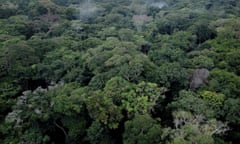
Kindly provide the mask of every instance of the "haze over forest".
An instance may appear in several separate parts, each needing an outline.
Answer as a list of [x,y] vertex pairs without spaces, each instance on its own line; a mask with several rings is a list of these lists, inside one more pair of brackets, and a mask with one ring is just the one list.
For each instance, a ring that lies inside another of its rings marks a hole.
[[238,144],[240,139],[240,0],[234,0],[104,0],[0,0],[0,144]]

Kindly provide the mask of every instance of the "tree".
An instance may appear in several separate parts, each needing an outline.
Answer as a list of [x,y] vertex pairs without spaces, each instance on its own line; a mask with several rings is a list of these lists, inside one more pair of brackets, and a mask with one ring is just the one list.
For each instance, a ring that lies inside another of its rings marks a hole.
[[33,4],[29,6],[32,8],[31,11],[30,10],[32,16],[50,15],[53,15],[61,13],[62,10],[61,7],[60,7],[51,1],[49,0],[39,0],[39,1],[32,3]]
[[132,24],[128,21],[131,21],[126,17],[125,17],[121,14],[116,14],[112,13],[114,14],[109,14],[104,17],[104,21],[105,19],[104,23],[107,25],[114,26],[112,27],[119,28],[125,28],[130,26]]
[[47,90],[45,89],[39,88],[34,91],[35,92],[27,91],[23,92],[23,95],[19,97],[18,98],[15,105],[13,107],[13,111],[8,113],[6,117],[5,116],[5,121],[6,125],[10,125],[13,129],[14,127],[13,135],[6,136],[6,140],[10,137],[11,139],[11,136],[15,135],[18,142],[36,143],[39,144],[45,142],[49,140],[48,136],[44,134],[44,129],[41,128],[41,123],[47,122],[50,118],[52,114],[52,108],[50,100],[50,98],[47,94]]
[[184,64],[185,59],[184,55],[185,56],[184,52],[181,49],[177,48],[176,49],[163,47],[158,50],[150,51],[149,56],[154,63],[159,66],[163,65],[164,63],[171,62],[179,62],[180,64]]
[[193,116],[191,113],[183,111],[180,111],[173,113],[174,118],[175,132],[175,137],[174,137],[172,142],[171,143],[175,144],[184,143],[189,144],[194,143],[198,143],[202,144],[207,143],[214,144],[214,140],[213,135],[217,135],[222,134],[229,130],[227,124],[214,120],[205,120],[203,119],[205,118],[200,115]]
[[[67,84],[63,86],[58,87],[57,90],[53,91],[51,102],[53,103],[53,108],[54,112],[60,113],[65,115],[70,116],[73,114],[76,114],[81,112],[84,101],[81,95],[75,95],[76,92],[71,90],[78,88],[77,87],[76,84],[72,83],[74,84]],[[80,91],[79,89],[78,91]],[[84,91],[83,89],[82,91]]]
[[127,111],[127,112],[130,118],[131,117],[137,114],[145,114],[149,113],[154,112],[154,106],[156,106],[157,102],[157,101],[161,101],[165,98],[164,93],[166,90],[166,88],[162,87],[160,88],[156,85],[158,84],[152,83],[141,82],[137,85],[136,85],[131,89],[127,92],[124,92],[122,95],[122,108]]
[[126,80],[131,81],[139,81],[141,78],[141,76],[144,71],[144,63],[143,59],[138,59],[141,57],[135,56],[137,57],[129,61],[129,63],[122,66],[120,71],[120,75],[126,79]]
[[212,107],[219,107],[223,106],[224,100],[225,100],[225,96],[224,94],[208,91],[200,91],[200,95],[204,100],[209,101]]
[[180,86],[186,86],[187,82],[187,78],[188,78],[186,69],[181,66],[178,62],[174,62],[172,63],[165,63],[160,66],[157,70],[156,75],[157,77],[155,78],[159,81],[156,82],[158,83],[165,86],[165,87],[169,87],[173,84],[180,84]]
[[132,89],[134,88],[134,84],[132,84],[126,80],[120,77],[115,77],[111,78],[111,79],[107,81],[106,86],[104,88],[104,92],[106,96],[110,97],[115,105],[120,106],[122,104],[123,94],[124,92],[128,92]]
[[0,18],[2,19],[3,18],[7,18],[16,14],[17,8],[18,6],[11,2],[5,2],[1,4],[0,9]]
[[234,72],[239,75],[240,73],[240,69],[239,64],[240,66],[239,56],[240,52],[236,50],[234,50],[232,51],[228,53],[227,52],[226,61],[227,62],[229,67],[230,67],[229,70]]
[[207,101],[201,98],[197,93],[190,91],[183,90],[179,92],[179,96],[173,101],[168,105],[168,108],[170,108],[173,110],[179,110],[188,111],[192,113],[194,115],[202,115],[207,118],[212,118],[217,117],[218,113],[216,112],[214,108],[215,106],[210,103]]
[[240,104],[239,98],[236,99],[230,98],[226,100],[224,104],[223,111],[224,114],[223,114],[227,121],[232,122],[230,123],[235,124],[239,125],[240,123],[239,115],[238,111]]
[[3,52],[4,55],[5,56],[1,57],[1,67],[3,67],[6,72],[7,75],[10,76],[14,77],[18,77],[19,81],[21,79],[25,79],[30,76],[32,75],[32,70],[31,66],[37,63],[38,63],[39,59],[36,55],[35,50],[28,45],[24,42],[17,42],[19,43],[15,43],[7,45],[4,47]]
[[144,27],[146,24],[152,21],[152,18],[146,15],[142,14],[143,15],[134,15],[132,19],[137,30],[140,31],[144,31],[145,30]]
[[[99,81],[99,87],[103,86],[106,81],[113,76],[120,76],[124,78],[129,81],[137,82],[142,80],[142,76],[152,69],[148,69],[148,67],[152,65],[147,56],[138,51],[137,52],[137,47],[134,43],[130,42],[120,42],[118,39],[114,38],[108,38],[103,44],[98,47],[93,49],[89,49],[87,53],[84,55],[85,63],[90,70],[95,74],[92,80],[94,84],[95,83],[93,79]],[[102,86],[100,82],[104,82]]]
[[236,74],[223,70],[217,69],[215,69],[210,72],[210,78],[209,85],[208,89],[212,91],[214,91],[222,93],[226,95],[226,97],[236,98],[239,92],[239,90],[238,88],[240,84],[240,79]]
[[183,50],[185,52],[189,52],[195,49],[196,49],[196,43],[195,45],[196,37],[191,32],[185,31],[180,31],[174,32],[174,33],[170,35],[166,34],[154,34],[156,30],[155,30],[156,28],[155,27],[152,31],[152,32],[155,36],[154,37],[150,39],[153,43],[153,48],[154,50],[158,50],[160,48],[164,48],[179,49]]
[[208,57],[200,55],[201,56],[195,57],[191,60],[191,65],[195,68],[201,68],[212,69],[214,67],[214,63],[212,59]]
[[86,139],[87,127],[90,123],[88,120],[88,118],[84,116],[85,115],[81,113],[80,115],[78,114],[73,114],[70,116],[66,116],[62,117],[61,121],[64,128],[66,128],[67,134],[67,139],[66,143],[78,144],[79,142],[83,143],[87,141]]
[[57,48],[59,48],[59,44],[55,41],[53,40],[47,39],[33,38],[35,39],[31,39],[27,41],[27,44],[31,47],[33,48],[36,53],[37,57],[39,57],[40,61],[42,62],[44,59],[47,53],[48,53],[56,49]]
[[86,102],[87,108],[89,115],[93,120],[98,121],[105,125],[111,129],[115,129],[118,128],[119,124],[119,123],[123,117],[121,113],[121,111],[119,107],[113,104],[113,102],[111,98],[106,96],[103,92],[99,91],[95,91],[91,93],[90,94],[88,98],[87,96]]
[[216,31],[214,29],[210,28],[209,27],[208,25],[204,24],[199,24],[197,25],[196,25],[195,29],[195,33],[197,37],[197,39],[196,43],[199,44],[200,44],[206,41],[206,40],[213,39],[216,37]]
[[68,20],[72,20],[77,19],[77,9],[74,7],[69,6],[69,7],[66,8],[65,13],[66,17]]
[[105,127],[99,122],[97,121],[93,121],[93,122],[89,128],[87,130],[87,137],[90,143],[93,144],[110,144],[114,142],[114,140],[109,137],[109,133]]
[[125,41],[132,41],[133,40],[133,36],[134,32],[130,29],[120,29],[118,32],[119,38],[120,40]]
[[[66,80],[71,82],[74,80],[75,80],[81,83],[85,80],[83,79],[79,79],[82,78],[82,74],[85,72],[84,69],[82,61],[80,60],[81,56],[80,57],[81,53],[79,52],[75,52],[72,50],[67,49],[66,47],[62,47],[62,48],[52,50],[45,55],[44,59],[41,63],[37,65],[37,69],[39,76],[39,77],[43,77],[45,79],[49,81],[55,81]],[[52,45],[50,44],[49,44],[50,46]]]
[[161,143],[161,138],[162,130],[161,126],[158,121],[154,119],[150,116],[147,114],[145,115],[137,115],[131,120],[125,122],[125,131],[123,135],[123,142],[124,144],[135,143],[141,144],[152,143]]

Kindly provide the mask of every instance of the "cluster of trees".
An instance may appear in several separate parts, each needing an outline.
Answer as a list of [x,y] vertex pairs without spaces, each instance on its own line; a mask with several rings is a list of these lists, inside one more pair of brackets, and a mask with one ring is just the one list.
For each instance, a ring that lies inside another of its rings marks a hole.
[[240,139],[240,44],[240,2],[236,0],[220,0],[216,1],[208,0],[167,0],[163,1],[155,0],[120,0],[116,1],[108,0],[0,0],[0,143],[5,144],[49,144],[56,143],[77,144],[81,143],[92,144],[147,144],[163,143],[170,144],[213,144],[238,143]]

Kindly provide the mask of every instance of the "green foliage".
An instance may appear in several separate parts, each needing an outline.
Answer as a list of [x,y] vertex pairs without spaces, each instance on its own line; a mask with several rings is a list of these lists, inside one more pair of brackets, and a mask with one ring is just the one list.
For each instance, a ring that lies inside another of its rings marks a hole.
[[[25,91],[22,96],[18,97],[17,101],[13,108],[13,111],[8,113],[6,117],[5,118],[5,125],[8,125],[12,127],[12,133],[15,133],[16,137],[16,139],[18,142],[37,143],[41,143],[46,142],[50,139],[42,133],[43,132],[40,126],[37,122],[38,121],[45,122],[49,120],[52,113],[51,109],[50,98],[47,94],[47,90],[41,88],[37,88],[34,92],[29,91]],[[10,136],[5,137],[13,140],[11,140],[15,144],[14,139],[12,139],[10,134]],[[1,132],[3,132],[2,129]]]
[[71,94],[75,92],[74,91],[71,91],[76,88],[76,86],[72,84],[70,84],[68,85],[61,86],[54,91],[56,91],[53,95],[52,101],[53,105],[53,109],[55,112],[64,114],[68,116],[72,115],[74,113],[80,113],[82,107],[83,101],[80,94],[77,98],[75,95]]
[[66,8],[65,13],[66,17],[68,20],[72,20],[77,19],[77,15],[76,12],[77,14],[77,9],[73,7],[70,6]]
[[239,75],[240,73],[240,63],[239,58],[240,60],[239,56],[240,54],[239,50],[236,50],[229,52],[226,57],[226,61],[230,71],[232,71]]
[[210,104],[209,103],[201,98],[195,93],[190,91],[183,90],[179,92],[179,97],[174,101],[170,104],[169,103],[169,108],[176,109],[180,110],[189,111],[196,115],[200,115],[200,114],[205,116],[206,117],[211,118],[216,117],[216,113],[213,108],[215,106]]
[[87,133],[87,138],[90,142],[92,144],[109,144],[113,143],[113,140],[107,135],[108,133],[106,129],[102,126],[100,122],[96,121],[93,121],[92,125],[88,128]]
[[[71,50],[67,50],[66,48],[62,47],[63,48],[52,50],[54,51],[48,52],[48,53],[45,57],[44,61],[38,65],[37,66],[38,71],[40,75],[40,77],[44,77],[46,79],[54,81],[58,81],[62,79],[61,78],[65,79],[71,82],[73,78],[74,79],[79,79],[78,77],[81,77],[81,73],[84,73],[83,68],[81,68],[81,64],[83,64],[78,61],[78,59],[82,58],[80,57],[81,53],[75,53],[75,52]],[[79,82],[81,82],[83,81],[79,80]]]
[[225,101],[223,109],[224,115],[227,121],[228,121],[235,124],[239,124],[240,122],[239,115],[239,111],[240,103],[239,98],[236,99],[230,98]]
[[76,144],[80,142],[83,142],[84,141],[83,138],[86,134],[86,131],[88,123],[86,119],[84,118],[86,117],[78,116],[72,116],[68,117],[64,117],[62,120],[63,125],[68,129],[68,134],[67,143],[71,143]]
[[120,29],[118,32],[119,38],[120,40],[125,41],[132,41],[133,39],[133,34],[134,32],[130,29]]
[[108,97],[104,96],[104,94],[99,91],[98,91],[91,93],[91,94],[86,100],[87,107],[90,117],[94,119],[94,120],[98,120],[102,123],[106,125],[111,129],[115,129],[118,128],[119,123],[123,116],[122,115],[120,110],[117,106],[113,104],[112,100]]
[[136,115],[132,120],[126,121],[125,126],[125,131],[123,135],[123,142],[124,144],[135,143],[141,144],[152,143],[161,143],[161,137],[162,129],[160,125],[161,124],[158,124],[157,120],[153,119],[151,116],[147,115]]
[[210,101],[211,104],[218,106],[222,106],[224,101],[225,96],[223,95],[225,94],[219,94],[214,92],[208,91],[202,91],[201,90],[200,95],[204,100],[206,100]]
[[[240,45],[240,2],[236,0],[223,1],[201,0],[169,0],[165,1],[155,0],[120,0],[116,1],[106,0],[0,0],[0,143],[7,144],[30,143],[69,143],[73,144],[84,143],[108,144],[119,143],[164,143],[187,144],[198,143],[202,144],[225,143],[235,143],[239,141],[239,132],[240,122],[239,118],[240,68],[239,53]],[[194,84],[205,83],[198,89],[193,89],[193,72],[206,68],[211,74],[203,80],[195,79]]]
[[181,66],[178,62],[175,62],[171,63],[165,63],[160,66],[156,73],[156,79],[160,81],[157,82],[166,87],[170,87],[173,83],[181,83],[181,86],[186,86],[187,80],[187,73],[186,69]]
[[60,46],[57,44],[58,43],[52,40],[44,39],[34,38],[36,39],[32,39],[28,41],[27,40],[27,44],[35,50],[36,54],[36,56],[37,56],[40,58],[41,62],[45,57],[47,53],[54,50]]
[[88,131],[88,137],[89,141],[93,144],[98,144],[103,138],[102,134],[104,130],[104,129],[98,121],[94,121],[90,127],[89,126],[87,133]]
[[212,59],[208,57],[204,56],[200,55],[202,56],[195,57],[191,60],[191,64],[192,64],[194,68],[205,68],[210,69],[214,67],[214,63]]
[[211,90],[215,90],[216,92],[220,92],[224,94],[228,97],[232,97],[235,98],[237,97],[239,93],[240,79],[236,74],[222,70],[218,69],[214,69],[214,70],[210,72],[211,80],[209,83],[209,89]]
[[158,65],[160,66],[164,64],[164,63],[171,62],[178,62],[183,63],[185,58],[184,57],[184,52],[180,49],[179,48],[175,49],[168,48],[162,47],[160,50],[150,51],[149,55],[153,62]]
[[201,115],[193,116],[191,113],[183,111],[179,111],[173,113],[175,128],[175,137],[174,137],[172,142],[170,142],[174,144],[187,143],[198,143],[202,144],[207,143],[213,144],[215,143],[214,141],[213,134],[219,133],[223,133],[228,130],[228,127],[224,124],[213,119],[208,121],[205,121],[203,117]]
[[164,99],[164,95],[163,94],[166,90],[165,88],[161,88],[157,87],[157,84],[153,83],[148,83],[142,82],[137,85],[131,90],[127,93],[123,93],[122,105],[124,109],[128,112],[131,117],[132,113],[133,115],[138,114],[144,114],[149,113],[152,111],[154,111],[154,107],[157,103],[157,101],[161,101]]
[[197,44],[200,44],[206,41],[207,40],[212,39],[216,37],[216,33],[214,29],[209,28],[206,24],[198,24],[197,26],[196,24],[194,31],[197,37],[197,41],[196,39]]
[[0,8],[0,18],[7,18],[11,16],[16,14],[17,7],[18,6],[13,3],[9,2],[3,2],[5,3],[1,3]]
[[21,138],[21,142],[23,142],[31,144],[39,144],[44,143],[49,141],[49,137],[47,136],[45,136],[45,137],[41,135],[41,131],[38,129],[34,127],[25,132],[24,133]]
[[119,106],[120,104],[121,106],[123,95],[124,92],[128,92],[132,89],[134,85],[132,84],[120,77],[114,77],[112,78],[108,81],[107,82],[105,88],[104,86],[104,91],[107,96],[111,98],[114,104]]
[[33,71],[31,68],[32,65],[38,63],[39,59],[36,55],[36,51],[24,42],[18,42],[16,43],[8,44],[2,49],[1,58],[0,64],[3,69],[4,70],[6,75],[14,77],[18,77],[19,79],[23,79],[27,77],[32,75]]

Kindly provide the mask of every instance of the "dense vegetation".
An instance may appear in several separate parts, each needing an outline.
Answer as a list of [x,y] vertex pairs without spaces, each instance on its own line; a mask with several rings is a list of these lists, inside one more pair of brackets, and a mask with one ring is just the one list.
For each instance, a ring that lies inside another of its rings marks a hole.
[[153,0],[30,0],[0,0],[0,144],[7,144],[78,144],[82,143],[91,144],[211,144],[233,144],[240,142],[240,0],[167,0],[163,1]]

